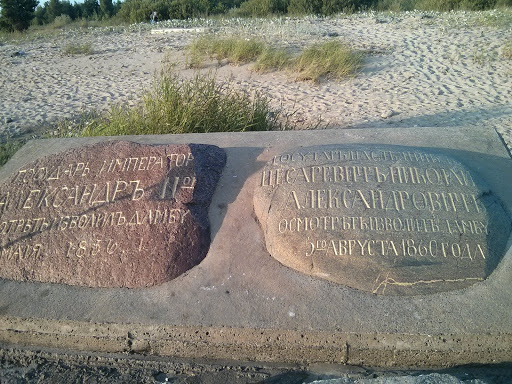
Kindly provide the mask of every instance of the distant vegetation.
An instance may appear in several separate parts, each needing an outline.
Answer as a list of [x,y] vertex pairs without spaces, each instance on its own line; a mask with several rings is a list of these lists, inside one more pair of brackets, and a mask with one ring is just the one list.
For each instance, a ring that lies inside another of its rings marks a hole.
[[42,25],[51,24],[58,27],[76,20],[109,20],[113,23],[124,23],[149,22],[150,14],[156,10],[159,20],[184,19],[222,15],[241,17],[263,17],[271,15],[330,15],[343,12],[348,13],[371,9],[379,11],[405,11],[414,10],[439,11],[462,10],[481,10],[512,6],[512,0],[126,0],[113,2],[113,0],[86,0],[82,3],[72,3],[68,0],[49,0],[39,7],[36,0],[0,0],[1,11],[0,18],[0,29],[10,31],[27,29],[31,24]]

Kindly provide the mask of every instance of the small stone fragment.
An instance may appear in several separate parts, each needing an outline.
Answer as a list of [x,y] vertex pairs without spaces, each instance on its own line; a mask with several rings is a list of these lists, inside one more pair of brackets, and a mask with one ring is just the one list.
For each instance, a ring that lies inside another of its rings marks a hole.
[[386,119],[391,117],[395,115],[397,115],[395,114],[397,113],[392,110],[388,110],[386,111],[381,114],[381,118]]

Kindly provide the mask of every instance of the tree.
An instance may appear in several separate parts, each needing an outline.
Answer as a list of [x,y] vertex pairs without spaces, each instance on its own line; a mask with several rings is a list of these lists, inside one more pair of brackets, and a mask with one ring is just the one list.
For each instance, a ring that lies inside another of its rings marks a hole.
[[0,20],[2,25],[7,29],[12,30],[23,30],[28,28],[32,19],[34,18],[34,13],[35,9],[38,4],[38,0],[0,0],[1,12]]
[[101,17],[104,18],[108,18],[112,17],[114,9],[114,6],[112,0],[100,0],[100,9]]
[[37,23],[37,25],[42,25],[46,23],[46,18],[47,8],[45,5],[44,7],[39,5],[36,9],[34,13],[35,19]]
[[60,16],[62,13],[62,3],[58,0],[50,0],[49,3],[45,3],[47,24],[48,23],[50,23],[54,21],[56,17]]
[[84,0],[83,4],[81,5],[82,11],[82,17],[90,19],[98,16],[99,14],[99,4],[97,0]]

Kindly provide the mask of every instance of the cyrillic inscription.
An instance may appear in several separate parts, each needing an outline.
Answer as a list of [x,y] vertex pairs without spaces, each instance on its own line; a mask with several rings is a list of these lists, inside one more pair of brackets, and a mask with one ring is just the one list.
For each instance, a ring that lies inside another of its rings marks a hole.
[[462,288],[484,279],[490,274],[502,257],[511,226],[510,220],[497,198],[474,173],[459,161],[445,154],[426,150],[391,146],[340,146],[306,148],[274,156],[261,171],[255,193],[255,210],[264,231],[268,250],[279,262],[303,272],[373,293],[408,295],[430,293]]
[[31,280],[97,287],[144,287],[162,283],[178,276],[200,262],[206,254],[209,244],[209,229],[207,211],[216,184],[225,162],[225,153],[217,147],[204,145],[172,145],[152,146],[118,141],[87,146],[41,159],[20,169],[0,187],[0,277],[18,280]]

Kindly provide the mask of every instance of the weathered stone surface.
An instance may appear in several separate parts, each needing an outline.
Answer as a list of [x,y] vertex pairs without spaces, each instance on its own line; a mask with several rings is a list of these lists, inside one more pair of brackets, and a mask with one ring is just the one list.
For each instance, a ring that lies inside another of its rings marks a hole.
[[379,294],[404,295],[426,294],[464,288],[488,277],[502,257],[511,228],[510,218],[493,192],[471,171],[456,159],[441,153],[407,147],[383,146],[340,146],[302,148],[275,156],[262,170],[254,198],[255,210],[263,229],[268,252],[283,264],[302,272],[362,290]]
[[225,151],[210,145],[144,145],[123,141],[116,141],[85,146],[40,159],[20,169],[0,187],[0,277],[17,280],[60,283],[93,287],[142,287],[156,285],[175,278],[199,263],[206,255],[210,241],[208,209],[215,187],[225,163]]

